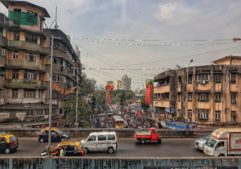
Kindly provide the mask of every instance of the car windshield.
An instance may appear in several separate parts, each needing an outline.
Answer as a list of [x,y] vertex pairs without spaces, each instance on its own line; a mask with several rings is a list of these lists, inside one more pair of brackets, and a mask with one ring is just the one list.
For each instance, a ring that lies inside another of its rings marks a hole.
[[213,148],[215,145],[217,141],[212,139],[209,139],[206,144],[210,147]]

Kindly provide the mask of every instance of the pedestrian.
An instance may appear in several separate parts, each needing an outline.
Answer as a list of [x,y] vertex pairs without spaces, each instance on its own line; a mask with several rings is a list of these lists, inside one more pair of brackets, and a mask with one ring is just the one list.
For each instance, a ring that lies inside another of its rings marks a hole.
[[59,157],[63,157],[64,155],[64,148],[62,146],[59,154]]

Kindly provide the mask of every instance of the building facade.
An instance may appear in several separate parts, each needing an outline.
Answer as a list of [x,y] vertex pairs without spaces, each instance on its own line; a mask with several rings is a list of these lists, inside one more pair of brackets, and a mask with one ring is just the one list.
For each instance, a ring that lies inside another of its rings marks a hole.
[[240,123],[241,121],[241,80],[241,57],[237,56],[228,56],[214,61],[212,65],[190,67],[173,70],[169,70],[158,75],[154,79],[155,83],[154,86],[154,105],[159,113],[161,118],[170,118],[175,117],[195,122],[199,124],[217,124]]
[[66,95],[70,93],[73,87],[77,85],[76,80],[77,75],[79,76],[79,80],[81,80],[81,65],[79,59],[66,36],[62,31],[55,29],[47,30],[43,28],[43,22],[49,15],[46,9],[31,3],[23,1],[7,1],[3,3],[8,9],[9,13],[8,18],[1,14],[0,16],[1,21],[0,25],[1,29],[0,44],[1,49],[0,64],[0,121],[12,120],[17,121],[41,121],[48,118],[49,108],[49,89],[50,67],[51,63],[50,56],[50,38],[52,34],[54,37],[54,49],[53,53],[54,57],[53,64],[53,118],[62,114],[63,114],[63,103]]
[[131,90],[131,78],[130,78],[126,75],[124,75],[121,80],[118,80],[117,83],[117,89],[120,90]]

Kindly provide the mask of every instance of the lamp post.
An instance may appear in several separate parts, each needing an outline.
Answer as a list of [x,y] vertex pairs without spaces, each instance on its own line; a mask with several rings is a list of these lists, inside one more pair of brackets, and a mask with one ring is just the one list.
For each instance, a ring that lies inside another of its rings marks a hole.
[[78,83],[79,77],[78,79],[79,71],[80,68],[72,67],[73,70],[76,70],[76,104],[75,109],[76,107],[75,121],[75,126],[77,129],[78,125],[78,93],[79,95],[78,90],[78,85],[79,87]]
[[186,119],[188,119],[188,83],[189,79],[188,81],[189,75],[189,67],[193,61],[193,60],[192,58],[189,62],[188,66],[187,67],[187,73],[186,77],[187,75],[186,79],[187,77],[186,88],[186,113],[187,111],[186,115]]

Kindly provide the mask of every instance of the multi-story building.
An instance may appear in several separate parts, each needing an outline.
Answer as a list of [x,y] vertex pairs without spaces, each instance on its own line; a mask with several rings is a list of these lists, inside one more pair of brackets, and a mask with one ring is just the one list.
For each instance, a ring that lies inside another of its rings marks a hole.
[[190,67],[182,68],[175,70],[169,70],[155,76],[154,95],[155,96],[154,105],[161,116],[163,118],[177,117],[202,124],[216,124],[239,123],[241,122],[241,81],[241,56],[227,56],[214,61],[212,65]]
[[117,83],[117,89],[122,90],[131,90],[131,78],[130,78],[126,75],[124,75],[121,80],[118,80]]
[[72,89],[76,84],[77,74],[81,80],[81,65],[79,59],[71,45],[66,35],[61,31],[57,29],[43,29],[43,23],[46,17],[50,17],[46,9],[31,3],[23,1],[4,1],[3,4],[8,8],[9,13],[8,18],[3,15],[0,15],[1,24],[0,25],[1,29],[0,42],[1,49],[0,64],[0,121],[12,119],[23,121],[40,121],[48,118],[49,106],[49,88],[50,66],[51,62],[50,57],[50,41],[51,33],[54,37],[54,45],[53,76],[53,117],[63,113],[63,104],[64,98]]

